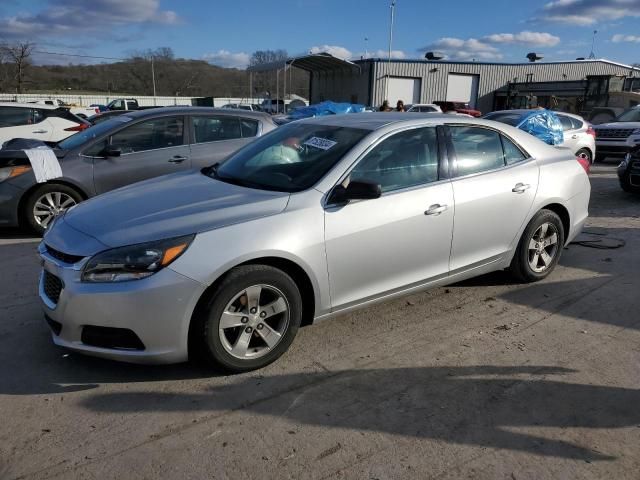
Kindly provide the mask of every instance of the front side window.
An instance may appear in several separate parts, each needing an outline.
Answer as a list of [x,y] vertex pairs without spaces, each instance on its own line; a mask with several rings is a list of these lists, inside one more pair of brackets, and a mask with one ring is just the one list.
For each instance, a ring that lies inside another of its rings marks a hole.
[[125,154],[171,147],[183,145],[183,140],[184,126],[182,117],[163,117],[155,119],[139,122],[120,131],[111,136],[111,147],[120,149],[122,154]]
[[350,181],[364,181],[380,184],[382,192],[386,192],[438,181],[438,145],[435,126],[409,130],[394,135],[381,142],[360,161],[350,174]]
[[238,117],[218,115],[219,116],[196,116],[192,117],[195,143],[202,143],[242,138],[240,121]]
[[450,126],[452,145],[457,159],[456,164],[456,176],[462,176],[481,172],[496,169],[504,166],[504,155],[500,135],[495,131],[484,128],[469,126]]
[[290,123],[283,126],[257,139],[231,157],[216,169],[211,169],[207,174],[219,180],[252,188],[288,192],[296,192],[308,189],[314,185],[359,142],[370,132],[363,129],[324,125]]
[[9,107],[0,107],[0,127],[6,127],[21,126],[33,124],[33,110],[29,108]]

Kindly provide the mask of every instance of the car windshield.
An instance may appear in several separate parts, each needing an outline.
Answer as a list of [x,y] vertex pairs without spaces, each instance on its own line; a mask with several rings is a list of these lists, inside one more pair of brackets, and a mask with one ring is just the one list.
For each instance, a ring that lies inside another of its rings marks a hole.
[[355,145],[371,131],[362,129],[323,125],[292,123],[276,130],[251,143],[226,161],[218,168],[205,171],[208,175],[219,180],[252,188],[277,191],[294,192],[306,190],[316,183]]
[[522,120],[522,115],[518,113],[502,113],[498,112],[484,116],[485,119],[495,121],[513,126],[517,126]]
[[78,147],[108,132],[117,126],[132,120],[131,118],[123,115],[112,118],[75,134],[65,139],[57,144],[58,149],[70,150]]
[[633,108],[624,112],[617,117],[616,121],[621,122],[640,122],[640,108]]

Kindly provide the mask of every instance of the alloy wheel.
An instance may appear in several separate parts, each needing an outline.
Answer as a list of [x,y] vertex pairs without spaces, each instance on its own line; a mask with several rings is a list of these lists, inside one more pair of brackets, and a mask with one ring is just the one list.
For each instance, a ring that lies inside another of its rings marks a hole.
[[558,252],[559,247],[558,242],[558,232],[556,227],[553,223],[545,222],[537,228],[529,242],[528,251],[529,266],[535,273],[542,273],[551,266]]
[[231,355],[236,358],[245,360],[263,357],[277,346],[286,332],[290,321],[290,310],[288,302],[284,294],[274,286],[261,284],[251,286],[237,293],[226,306],[219,320],[219,337],[223,347]]
[[76,205],[76,200],[66,193],[60,192],[49,192],[44,194],[36,200],[33,209],[33,216],[37,224],[43,228],[47,228],[48,225],[55,216],[62,213],[72,206]]

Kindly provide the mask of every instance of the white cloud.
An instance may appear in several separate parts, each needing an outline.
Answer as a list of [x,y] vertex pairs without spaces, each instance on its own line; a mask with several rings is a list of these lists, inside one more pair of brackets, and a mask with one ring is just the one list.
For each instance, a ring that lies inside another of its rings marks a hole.
[[497,48],[486,42],[473,38],[463,39],[452,37],[443,37],[431,44],[421,48],[422,51],[429,51],[431,50],[443,52],[448,60],[498,60],[504,57]]
[[341,46],[326,45],[314,46],[309,49],[310,53],[314,54],[323,53],[328,53],[336,57],[343,59],[349,59],[353,57],[353,55],[351,51]]
[[535,46],[555,46],[560,42],[560,38],[549,33],[541,32],[522,31],[518,33],[506,33],[494,34],[486,36],[482,40],[488,43],[501,44],[515,44]]
[[234,53],[227,50],[219,50],[216,52],[204,54],[203,59],[213,64],[227,68],[235,68],[244,69],[249,65],[250,55],[243,52]]
[[[389,51],[387,50],[378,49],[373,51],[363,52],[357,56],[358,58],[362,57],[371,58],[379,58],[384,59],[389,57]],[[407,54],[401,50],[391,50],[391,59],[403,59],[407,58]]]
[[634,43],[640,43],[640,36],[616,34],[612,37],[611,41],[615,43],[627,42]]
[[175,24],[181,21],[177,13],[171,10],[161,10],[159,0],[92,0],[89,5],[85,0],[49,0],[46,7],[32,13],[8,17],[0,17],[0,33],[4,39],[36,40],[40,38],[58,38],[65,35],[70,35],[77,39],[79,34],[99,34],[128,25],[143,24]]
[[591,25],[603,21],[615,20],[627,17],[640,17],[640,0],[554,0],[545,5],[535,20],[556,22],[584,26]]

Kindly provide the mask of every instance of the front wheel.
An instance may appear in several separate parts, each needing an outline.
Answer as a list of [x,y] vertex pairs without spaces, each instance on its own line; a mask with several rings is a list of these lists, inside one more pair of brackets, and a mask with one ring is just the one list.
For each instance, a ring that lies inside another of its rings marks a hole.
[[524,282],[533,282],[543,279],[551,273],[559,261],[565,238],[565,234],[562,222],[558,215],[552,211],[543,209],[534,216],[525,229],[519,243],[510,267],[511,272],[515,277]]
[[576,152],[576,157],[579,158],[587,160],[590,164],[594,164],[594,159],[592,154],[590,150],[586,148],[582,148]]
[[40,234],[43,234],[50,222],[57,215],[62,213],[83,200],[81,195],[75,190],[67,185],[57,184],[43,184],[34,190],[27,199],[24,206],[23,217],[26,223],[31,229]]
[[300,325],[302,316],[302,301],[300,293],[294,281],[284,271],[265,265],[246,265],[234,269],[226,276],[213,294],[204,315],[197,319],[193,333],[197,352],[209,363],[234,372],[244,372],[264,367],[279,358],[290,347]]

